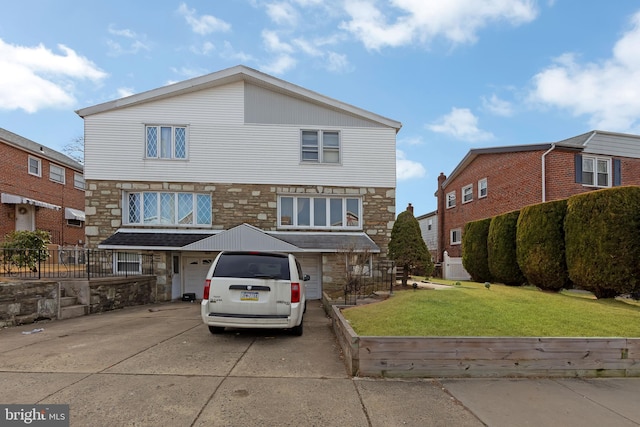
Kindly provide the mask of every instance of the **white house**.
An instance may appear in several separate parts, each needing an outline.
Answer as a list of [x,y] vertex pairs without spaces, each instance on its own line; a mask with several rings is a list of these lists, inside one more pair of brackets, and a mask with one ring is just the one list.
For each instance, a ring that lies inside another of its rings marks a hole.
[[295,253],[312,280],[307,283],[308,298],[320,298],[322,289],[341,286],[348,260],[345,252],[362,249],[384,258],[395,215],[395,146],[400,123],[243,66],[235,67],[76,111],[85,120],[86,233],[88,246],[117,250],[124,261],[126,254],[153,253],[158,281],[158,298],[168,300],[189,292],[201,296],[205,273],[216,254],[222,250],[271,250]]

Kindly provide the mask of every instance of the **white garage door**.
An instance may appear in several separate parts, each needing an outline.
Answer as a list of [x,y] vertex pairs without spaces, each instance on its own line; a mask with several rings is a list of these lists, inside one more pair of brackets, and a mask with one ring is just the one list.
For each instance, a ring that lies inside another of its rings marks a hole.
[[213,262],[214,258],[210,256],[205,257],[183,257],[184,263],[184,268],[183,272],[184,282],[183,293],[196,293],[196,299],[202,299],[203,295],[204,282],[210,266]]
[[311,300],[316,299],[321,299],[322,295],[322,284],[321,261],[321,255],[317,254],[296,254],[296,258],[299,260],[304,274],[308,274],[310,277],[309,281],[305,282],[306,297]]

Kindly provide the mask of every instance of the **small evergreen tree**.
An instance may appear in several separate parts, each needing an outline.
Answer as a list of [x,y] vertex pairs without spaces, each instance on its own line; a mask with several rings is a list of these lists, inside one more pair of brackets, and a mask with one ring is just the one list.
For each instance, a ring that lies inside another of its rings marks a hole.
[[472,221],[465,224],[462,240],[463,251],[462,258],[463,265],[465,269],[469,274],[474,282],[489,282],[493,281],[489,267],[487,241],[491,218],[480,220]]
[[428,277],[432,274],[434,266],[431,260],[430,254],[422,237],[419,224],[417,220],[408,209],[398,215],[391,232],[391,238],[389,244],[389,257],[396,262],[396,267],[402,268],[403,273],[402,278],[402,285],[406,287],[410,269],[415,266],[423,269]]

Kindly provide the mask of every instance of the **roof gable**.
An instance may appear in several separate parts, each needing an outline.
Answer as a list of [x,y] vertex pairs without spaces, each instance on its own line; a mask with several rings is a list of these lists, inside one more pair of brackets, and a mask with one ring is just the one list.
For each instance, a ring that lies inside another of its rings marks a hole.
[[241,81],[268,89],[291,97],[296,98],[368,120],[396,129],[396,133],[402,127],[401,123],[309,90],[242,65],[234,67],[144,92],[112,101],[85,108],[75,111],[82,118],[92,115],[167,98]]
[[297,247],[274,237],[270,236],[260,229],[245,223],[217,234],[187,245],[182,248],[182,250],[189,251],[221,251],[225,250],[242,251],[264,251],[287,252],[298,251]]

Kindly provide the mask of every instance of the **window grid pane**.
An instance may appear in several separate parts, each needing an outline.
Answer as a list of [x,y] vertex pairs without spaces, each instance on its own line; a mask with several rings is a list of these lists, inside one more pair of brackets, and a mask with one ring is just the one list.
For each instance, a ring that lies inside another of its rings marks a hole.
[[194,210],[193,195],[189,193],[178,193],[178,224],[193,224],[194,220],[194,216],[193,214]]
[[211,201],[211,197],[207,195],[198,194],[197,197],[197,221],[196,221],[198,225],[210,225],[212,222]]
[[346,199],[346,225],[350,227],[359,227],[360,225],[359,200],[360,199]]
[[292,220],[293,220],[293,197],[282,197],[280,203],[280,225],[285,226],[294,225]]
[[129,223],[140,223],[141,214],[140,211],[140,193],[130,193],[128,199],[128,213],[129,211],[128,220]]
[[342,199],[336,199],[332,198],[330,201],[330,225],[334,227],[339,227],[343,225],[343,206]]
[[157,157],[157,127],[147,127],[147,157],[153,158]]
[[302,161],[319,161],[318,137],[318,133],[314,131],[302,131]]
[[158,193],[143,193],[143,205],[144,217],[143,224],[158,224]]
[[314,212],[314,226],[318,226],[323,227],[327,225],[326,218],[327,217],[326,206],[327,206],[326,199],[322,198],[313,198]]
[[310,198],[297,198],[297,226],[310,226]]
[[186,129],[183,127],[179,127],[175,129],[175,157],[182,159],[186,158]]
[[172,144],[172,128],[168,127],[162,127],[160,135],[160,158],[172,158],[172,152],[171,148]]
[[175,224],[175,193],[160,193],[160,224]]

